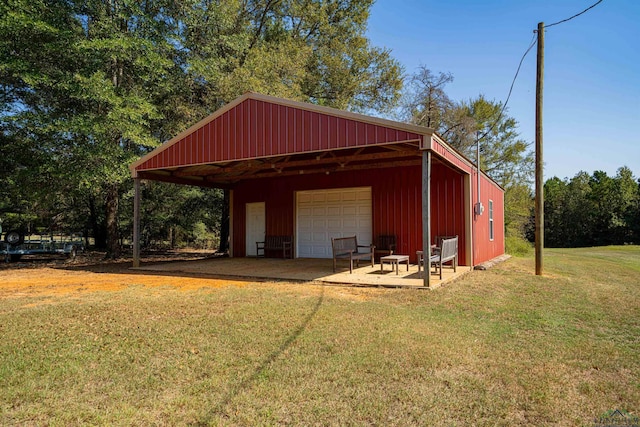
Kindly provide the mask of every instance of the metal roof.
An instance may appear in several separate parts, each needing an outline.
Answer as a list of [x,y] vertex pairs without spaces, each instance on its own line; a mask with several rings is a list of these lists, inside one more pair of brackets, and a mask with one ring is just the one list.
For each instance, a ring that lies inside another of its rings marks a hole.
[[400,167],[420,164],[421,149],[432,149],[440,158],[436,159],[470,173],[473,163],[448,145],[429,128],[364,115],[326,107],[253,93],[246,93],[189,128],[129,166],[133,177],[193,185],[226,188],[241,180],[375,168]]

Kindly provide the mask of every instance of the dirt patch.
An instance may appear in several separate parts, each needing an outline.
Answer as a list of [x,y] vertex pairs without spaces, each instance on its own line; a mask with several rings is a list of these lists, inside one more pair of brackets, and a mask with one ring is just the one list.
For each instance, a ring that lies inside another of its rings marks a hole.
[[[225,286],[244,286],[250,282],[245,281],[197,277],[185,277],[174,275],[139,273],[131,271],[132,259],[104,260],[104,253],[89,253],[80,256],[75,260],[39,258],[26,259],[19,263],[2,263],[0,267],[0,298],[15,298],[27,296],[60,296],[75,293],[107,291],[118,291],[130,286],[162,287],[167,286],[186,291],[203,288],[217,288]],[[161,262],[199,259],[212,254],[187,252],[173,252],[153,254],[145,258],[149,262]]]
[[[213,289],[231,286],[275,286],[286,292],[294,287],[296,292],[316,296],[318,291],[317,284],[312,284],[279,282],[275,283],[211,277],[204,274],[191,273],[132,270],[132,258],[124,258],[116,260],[105,260],[103,252],[89,252],[80,255],[74,260],[57,257],[48,258],[26,257],[19,263],[0,263],[0,299],[28,297],[44,298],[73,297],[92,292],[117,292],[131,286],[162,287],[174,288],[180,291],[191,291],[201,289]],[[327,286],[324,291],[324,296],[355,301],[364,301],[384,295],[389,290],[343,286]],[[197,260],[215,257],[214,253],[186,251],[173,251],[144,254],[143,264],[159,264],[171,262]]]
[[0,274],[0,298],[15,297],[38,294],[49,295],[60,295],[78,292],[117,291],[129,286],[138,285],[152,287],[169,286],[184,290],[192,290],[207,287],[216,287],[245,285],[249,282],[233,280],[224,280],[205,278],[196,278],[139,274],[100,273],[82,271],[73,271],[43,267],[45,268],[11,271],[5,271]]

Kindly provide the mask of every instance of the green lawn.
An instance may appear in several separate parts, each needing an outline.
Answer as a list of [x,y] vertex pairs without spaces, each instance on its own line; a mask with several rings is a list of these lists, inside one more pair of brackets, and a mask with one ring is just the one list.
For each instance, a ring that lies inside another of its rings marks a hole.
[[350,288],[278,283],[188,291],[133,285],[121,291],[88,293],[57,298],[19,297],[0,299],[0,425],[410,425],[431,426],[594,425],[593,419],[614,408],[640,415],[640,246],[598,248],[545,250],[545,276],[534,276],[534,258],[513,258],[486,271],[474,272],[436,291]]

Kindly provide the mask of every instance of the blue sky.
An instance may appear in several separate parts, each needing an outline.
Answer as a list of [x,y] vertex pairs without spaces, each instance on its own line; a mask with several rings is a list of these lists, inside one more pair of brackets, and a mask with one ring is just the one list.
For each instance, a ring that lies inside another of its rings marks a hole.
[[[640,175],[640,0],[605,0],[588,12],[568,22],[548,28],[545,33],[544,124],[544,178],[573,178],[580,170],[590,173],[601,170],[614,177],[619,167],[628,166],[637,179]],[[374,45],[388,48],[410,75],[422,64],[435,72],[451,72],[455,79],[446,89],[453,100],[467,100],[482,94],[491,100],[504,102],[520,60],[530,43],[539,21],[548,25],[576,14],[592,5],[596,0],[377,0],[372,8],[369,23],[368,36]],[[535,140],[535,96],[536,50],[534,46],[524,61],[508,105],[508,114],[518,120],[520,136],[533,144]]]

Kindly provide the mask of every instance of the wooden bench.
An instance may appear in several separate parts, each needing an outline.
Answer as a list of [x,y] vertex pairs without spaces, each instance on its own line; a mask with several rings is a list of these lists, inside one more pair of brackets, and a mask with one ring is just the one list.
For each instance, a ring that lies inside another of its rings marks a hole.
[[[440,238],[440,246],[435,248],[432,252],[429,264],[435,267],[437,273],[439,268],[439,277],[442,281],[442,270],[443,264],[451,261],[455,273],[457,270],[458,244],[458,236],[452,237]],[[424,258],[423,251],[417,251],[418,259],[418,268],[420,273],[420,268],[424,263]]]
[[350,273],[353,273],[353,263],[356,262],[356,266],[359,266],[359,259],[370,259],[372,268],[374,265],[374,255],[375,245],[358,245],[356,236],[352,236],[350,237],[332,238],[333,266],[333,270],[335,273],[337,259],[348,259],[350,266]]
[[375,240],[375,256],[379,257],[387,255],[393,255],[396,249],[396,235],[379,235]]
[[443,238],[440,242],[439,253],[431,256],[430,264],[436,268],[437,272],[439,268],[439,276],[442,280],[442,268],[444,263],[451,261],[455,273],[457,269],[458,243],[458,236],[449,238]]
[[256,257],[266,257],[266,251],[282,251],[282,258],[292,258],[292,236],[278,235],[265,235],[265,241],[260,242],[256,242]]

